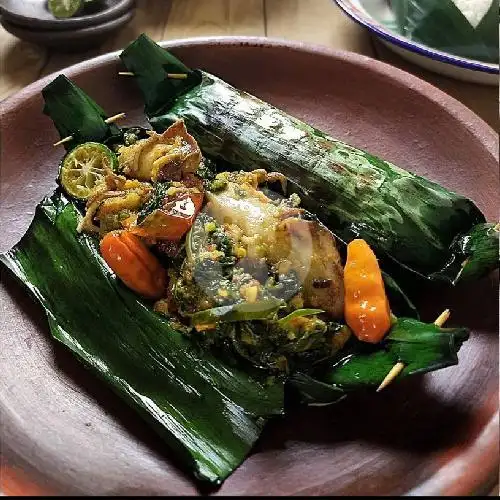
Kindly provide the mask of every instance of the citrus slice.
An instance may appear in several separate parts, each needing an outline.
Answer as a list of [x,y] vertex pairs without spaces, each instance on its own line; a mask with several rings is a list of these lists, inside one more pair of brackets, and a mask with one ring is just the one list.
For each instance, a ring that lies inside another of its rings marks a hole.
[[94,142],[88,142],[76,147],[67,154],[62,162],[60,172],[60,181],[62,186],[69,195],[82,200],[87,199],[95,186],[105,181],[105,176],[118,167],[118,161],[116,155],[107,147],[102,144]]
[[48,7],[51,13],[57,18],[68,18],[73,16],[83,7],[84,1],[82,0],[48,0]]

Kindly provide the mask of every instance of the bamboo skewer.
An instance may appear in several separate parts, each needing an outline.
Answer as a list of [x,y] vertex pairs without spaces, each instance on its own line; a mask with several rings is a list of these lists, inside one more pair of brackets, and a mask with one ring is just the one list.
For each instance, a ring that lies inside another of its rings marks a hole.
[[127,115],[123,112],[122,112],[106,119],[105,122],[108,124],[113,123],[125,117]]
[[[376,392],[379,392],[392,382],[401,372],[404,369],[405,365],[403,362],[397,362],[391,369],[377,389]],[[441,327],[449,318],[451,313],[449,309],[447,309],[442,312],[434,322],[435,326]]]
[[435,325],[439,327],[442,327],[444,324],[449,318],[451,314],[449,309],[447,309],[443,311],[434,322]]
[[[105,123],[109,124],[113,123],[118,120],[123,118],[127,115],[124,113],[120,113],[105,119]],[[73,136],[68,136],[64,138],[53,144],[54,147],[58,146],[71,141],[72,139],[73,141]]]
[[56,147],[63,144],[71,141],[72,139],[73,141],[73,136],[68,136],[60,140],[53,144],[53,147]]
[[397,362],[392,368],[386,376],[382,382],[377,389],[376,392],[380,391],[392,382],[400,373],[404,368],[405,366],[406,365],[402,362]]
[[[167,78],[172,79],[186,79],[188,78],[188,74],[186,73],[167,73]],[[123,72],[118,72],[118,75],[123,76],[134,76],[136,75],[132,72],[125,71]]]
[[174,79],[187,79],[188,75],[187,73],[167,73],[167,78]]

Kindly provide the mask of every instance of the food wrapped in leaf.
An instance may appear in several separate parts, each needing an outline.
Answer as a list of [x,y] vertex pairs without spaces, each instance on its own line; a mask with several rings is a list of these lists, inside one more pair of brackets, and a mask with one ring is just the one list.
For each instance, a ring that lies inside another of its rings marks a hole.
[[[124,50],[120,57],[128,70],[134,73],[145,100],[145,110],[154,128],[160,131],[182,118],[204,153],[229,163],[240,169],[252,170],[259,167],[269,170],[278,170],[294,182],[298,189],[308,195],[303,197],[303,206],[312,212],[345,243],[357,237],[365,239],[385,263],[428,280],[454,284],[461,280],[479,278],[498,266],[498,255],[484,254],[479,248],[498,245],[498,231],[492,230],[495,224],[487,224],[483,215],[472,201],[429,180],[406,171],[389,162],[337,140],[276,108],[204,71],[189,69],[171,54],[157,45],[144,34]],[[471,238],[485,242],[469,249],[466,255],[456,252],[455,240]],[[172,82],[166,77],[167,69],[171,72],[186,72],[186,80]]]
[[[361,387],[377,387],[395,362],[405,362],[402,376],[434,370],[458,363],[457,352],[469,333],[461,328],[445,329],[400,316],[417,312],[394,280],[383,272],[366,242],[348,244],[359,245],[356,255],[347,251],[347,264],[343,260],[344,242],[302,205],[297,195],[284,196],[272,186],[289,182],[283,175],[259,169],[248,172],[237,170],[211,175],[208,162],[191,142],[180,164],[180,180],[135,179],[136,167],[120,173],[106,170],[100,181],[91,183],[85,207],[82,198],[73,195],[60,173],[61,187],[38,206],[32,224],[20,243],[0,258],[1,262],[29,289],[46,310],[53,338],[63,343],[152,424],[185,467],[198,479],[219,485],[246,458],[268,419],[283,414],[285,397],[309,404],[330,404]],[[101,139],[109,146],[87,148],[87,152],[106,151],[106,155],[89,156],[90,165],[111,155],[104,147],[117,152],[117,160],[139,141],[150,139],[140,131],[108,131],[100,108],[65,78],[50,86],[43,93],[58,129],[75,135],[79,122],[63,111],[81,105],[74,116],[87,115],[88,123],[95,123],[73,148]],[[183,136],[184,126],[180,121],[172,130],[177,131],[170,146]],[[358,326],[379,326],[376,340]],[[350,288],[359,280],[358,295],[345,293],[346,277]],[[181,167],[190,158],[200,167]],[[144,160],[137,163],[142,173],[150,162]]]

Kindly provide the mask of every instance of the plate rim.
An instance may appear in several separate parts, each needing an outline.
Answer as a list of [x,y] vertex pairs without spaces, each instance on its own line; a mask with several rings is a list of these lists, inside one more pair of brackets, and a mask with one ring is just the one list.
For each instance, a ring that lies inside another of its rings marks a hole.
[[385,28],[371,17],[357,8],[351,0],[334,0],[338,7],[353,20],[374,33],[381,38],[399,47],[442,63],[470,70],[491,74],[499,74],[500,70],[500,65],[492,63],[483,62],[454,55],[411,40],[401,35],[395,33]]
[[[159,42],[163,48],[174,49],[192,46],[209,45],[236,47],[267,47],[306,53],[339,59],[348,64],[353,64],[377,73],[391,79],[428,99],[461,122],[481,143],[494,160],[498,161],[498,136],[492,127],[458,100],[417,76],[386,63],[361,54],[332,48],[326,46],[277,38],[272,38],[253,36],[207,36],[171,40]],[[496,407],[489,420],[484,425],[479,436],[463,451],[441,467],[429,478],[405,494],[410,496],[419,495],[466,495],[475,494],[482,489],[486,490],[492,483],[492,478],[498,477],[499,460],[498,453],[481,453],[486,443],[491,450],[496,450],[500,439],[499,416],[499,406],[497,401]],[[115,62],[119,64],[118,56],[123,50],[118,50],[95,57],[64,68],[39,79],[8,97],[0,101],[0,115],[13,112],[19,103],[38,95],[43,87],[59,74],[63,73],[69,77]],[[474,476],[469,475],[469,482],[459,481],[457,486],[457,476],[446,472],[450,469],[463,470],[464,454],[472,457],[466,465],[474,470]],[[478,455],[483,460],[477,461]]]

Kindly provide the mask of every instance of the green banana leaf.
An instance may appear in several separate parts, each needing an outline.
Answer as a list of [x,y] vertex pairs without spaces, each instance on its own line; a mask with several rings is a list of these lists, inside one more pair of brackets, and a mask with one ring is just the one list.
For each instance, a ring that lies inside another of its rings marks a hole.
[[[498,232],[477,232],[475,226],[486,222],[484,216],[472,201],[424,178],[403,170],[392,164],[337,140],[201,70],[201,83],[178,88],[175,96],[169,93],[163,95],[163,107],[158,103],[161,89],[157,88],[157,80],[148,80],[146,72],[141,73],[141,66],[155,67],[160,73],[162,66],[185,68],[173,55],[162,49],[143,34],[124,50],[120,56],[127,69],[134,71],[140,88],[146,100],[146,113],[153,127],[160,132],[178,119],[182,119],[206,155],[244,169],[264,168],[271,170],[277,169],[303,189],[303,207],[312,212],[345,243],[359,236],[367,241],[380,259],[428,280],[453,284],[459,280],[479,278],[498,266],[498,257],[486,258],[475,250],[468,258],[470,272],[462,274],[449,264],[458,258],[452,245],[459,238],[468,238],[473,233],[498,245]],[[157,89],[153,107],[147,99]]]
[[491,262],[499,258],[499,252],[498,225],[490,223],[476,225],[469,234],[458,236],[451,246],[452,250],[452,257],[447,265],[450,270],[450,274],[457,275],[455,282],[459,280],[469,280],[478,275],[486,262]]
[[252,303],[246,303],[246,302],[212,308],[194,313],[191,317],[192,324],[196,325],[224,323],[243,321],[259,320],[268,318],[277,311],[284,302],[278,299],[270,298]]
[[[150,54],[150,58],[144,60],[137,58],[130,62],[129,71],[134,72],[138,79],[141,87],[145,89],[144,97],[148,113],[154,114],[173,104],[177,95],[181,95],[185,92],[197,86],[201,81],[201,76],[199,72],[190,69],[178,60],[172,61],[165,60],[162,49],[157,44]],[[165,76],[170,73],[183,73],[187,74],[187,79],[172,79]]]
[[199,348],[183,334],[175,330],[166,319],[153,312],[150,307],[117,280],[99,255],[98,242],[89,236],[76,234],[79,212],[59,191],[38,205],[33,222],[20,243],[0,257],[0,261],[24,283],[46,311],[52,336],[65,345],[113,388],[122,397],[149,420],[188,468],[199,479],[218,484],[240,464],[253,446],[269,416],[283,414],[283,385],[279,381],[269,387],[264,376],[260,379]]
[[418,310],[406,294],[400,287],[398,284],[389,274],[382,270],[382,276],[385,289],[393,314],[403,317],[408,317],[416,319],[420,318]]
[[294,398],[304,404],[311,406],[327,406],[341,401],[347,396],[346,392],[332,383],[324,382],[305,373],[298,372],[292,375],[288,382],[288,393]]
[[406,37],[434,48],[460,56],[492,63],[498,63],[499,59],[498,42],[498,18],[499,4],[498,0],[493,0],[489,9],[480,22],[477,27],[473,27],[469,21],[452,0],[391,0],[390,4],[396,18],[396,23],[401,34]]
[[408,376],[431,371],[458,364],[458,353],[463,343],[470,337],[467,328],[441,328],[435,325],[422,323],[412,318],[398,318],[381,345],[370,345],[351,338],[349,342],[337,357],[322,364],[309,374],[299,373],[292,375],[289,384],[294,388],[302,402],[314,405],[323,405],[337,402],[350,392],[363,388],[378,387],[394,365],[398,362],[403,362],[405,366],[399,377],[403,378]]
[[[53,121],[62,139],[71,136],[72,140],[63,144],[68,151],[77,145],[87,141],[103,142],[108,139],[120,135],[120,128],[113,124],[107,124],[104,120],[108,117],[102,108],[85,94],[79,87],[74,84],[64,75],[59,75],[41,91],[45,101],[43,112],[51,117],[57,116],[59,120]],[[61,96],[61,99],[54,99],[53,96]]]
[[469,333],[466,328],[441,328],[435,325],[422,323],[416,320],[407,318],[399,318],[384,340],[382,348],[371,346],[353,339],[352,346],[348,346],[339,359],[332,361],[333,366],[319,379],[325,382],[333,384],[345,390],[354,390],[362,386],[372,385],[378,386],[396,362],[401,362],[405,363],[405,368],[401,373],[401,377],[427,372],[434,369],[447,367],[458,363],[457,353],[464,341],[468,339]]
[[[314,405],[329,404],[340,400],[351,391],[378,384],[396,361],[402,360],[408,365],[402,376],[434,370],[457,363],[457,353],[467,336],[466,329],[442,329],[410,319],[399,318],[384,343],[373,346],[351,339],[337,357],[314,365],[311,370],[293,374],[291,378],[268,383],[267,372],[253,370],[221,354],[205,350],[196,341],[173,328],[168,319],[153,312],[149,303],[140,299],[116,278],[99,255],[97,239],[75,232],[81,211],[58,190],[37,207],[34,220],[20,242],[0,258],[0,263],[11,271],[45,309],[53,337],[65,345],[146,419],[173,450],[181,463],[199,480],[220,484],[243,460],[258,437],[267,419],[283,413],[285,387],[303,403]],[[96,123],[96,130],[87,129],[89,136],[81,136],[82,141],[95,140],[102,124],[96,119],[103,116],[102,110],[86,95],[80,100],[80,92],[53,93],[54,86],[44,93],[52,117],[66,134],[75,134],[81,115],[86,115],[90,123]],[[387,289],[410,311],[417,312],[394,280],[384,275]],[[74,95],[78,96],[75,115],[67,113]],[[120,132],[107,130],[103,136],[110,137]],[[66,101],[55,107],[51,100]]]

